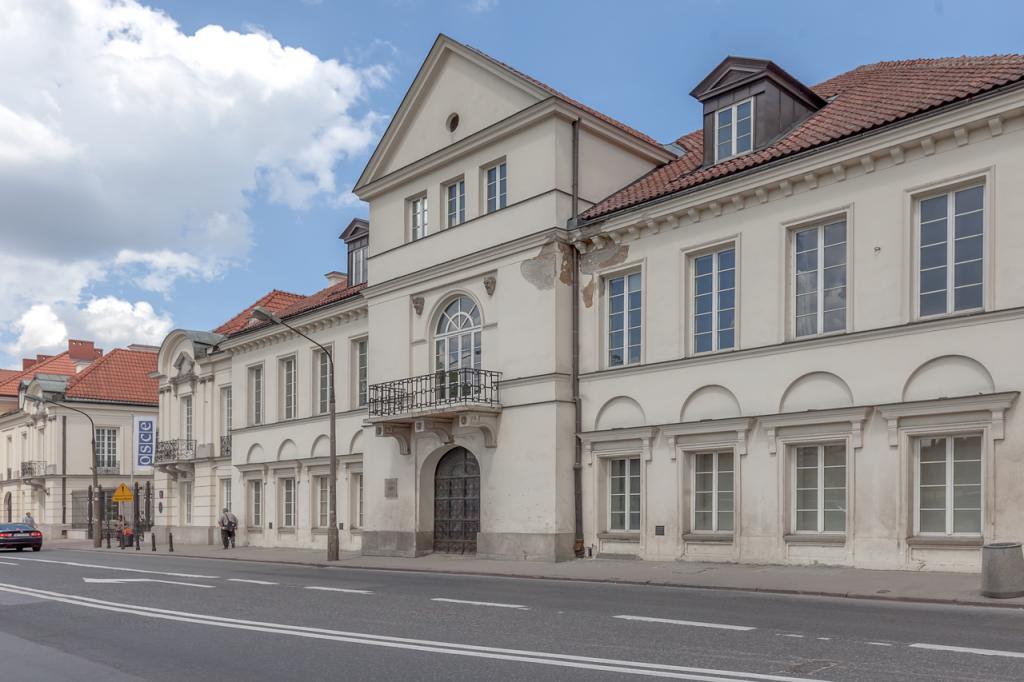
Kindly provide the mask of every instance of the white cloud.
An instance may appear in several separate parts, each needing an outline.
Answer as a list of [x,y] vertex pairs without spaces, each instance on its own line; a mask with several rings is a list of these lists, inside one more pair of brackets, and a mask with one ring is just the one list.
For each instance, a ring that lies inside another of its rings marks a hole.
[[[367,108],[367,92],[386,83],[391,71],[383,64],[347,64],[280,43],[261,28],[242,33],[211,25],[186,35],[169,15],[131,0],[7,0],[0,5],[0,170],[0,244],[0,290],[4,294],[0,323],[9,323],[36,305],[44,305],[57,315],[73,315],[90,286],[104,277],[110,285],[124,279],[147,290],[170,296],[178,279],[213,279],[245,260],[255,238],[247,212],[254,195],[298,209],[320,202],[332,206],[347,192],[334,175],[338,161],[367,151],[382,128],[382,117]],[[0,342],[12,337],[0,327]]]
[[33,356],[38,353],[51,353],[60,351],[65,345],[68,336],[66,327],[49,305],[40,304],[31,306],[12,326],[18,335],[16,340],[8,346],[8,351],[13,355],[28,355]]
[[499,3],[498,0],[471,0],[466,4],[466,8],[471,12],[476,13],[483,13],[491,10],[497,7]]
[[158,345],[173,327],[173,323],[169,314],[159,315],[148,302],[142,301],[133,303],[111,296],[92,299],[80,313],[83,322],[82,327],[87,333],[87,338],[92,339],[103,348],[107,348],[135,343]]

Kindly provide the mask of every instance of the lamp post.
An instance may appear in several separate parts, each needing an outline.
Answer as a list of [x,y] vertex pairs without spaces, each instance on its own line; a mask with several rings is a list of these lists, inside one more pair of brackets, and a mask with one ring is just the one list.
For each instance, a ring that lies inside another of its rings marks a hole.
[[252,318],[283,326],[314,344],[324,353],[328,360],[329,368],[329,445],[330,452],[329,469],[329,526],[327,530],[327,561],[335,561],[339,560],[339,536],[337,520],[337,493],[336,489],[337,471],[335,383],[335,367],[332,352],[318,342],[293,327],[271,312],[260,306],[255,306],[251,314]]
[[91,416],[86,412],[63,403],[41,397],[33,396],[26,393],[24,398],[40,403],[47,403],[73,411],[87,417],[91,427],[91,436],[90,441],[92,458],[93,498],[93,548],[101,548],[101,540],[102,520],[99,514],[100,505],[99,503],[98,466],[95,437],[95,424]]

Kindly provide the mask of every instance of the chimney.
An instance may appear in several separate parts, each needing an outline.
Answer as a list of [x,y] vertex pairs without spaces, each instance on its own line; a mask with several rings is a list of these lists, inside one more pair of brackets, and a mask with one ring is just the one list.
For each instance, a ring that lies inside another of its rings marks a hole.
[[333,286],[341,284],[343,285],[347,283],[348,278],[346,274],[336,271],[332,271],[325,274],[325,278],[327,279],[329,286]]
[[50,355],[42,354],[41,354],[37,354],[36,359],[34,364],[38,364],[55,356]]
[[37,361],[35,359],[27,358],[23,358],[22,363],[22,371],[26,371],[35,365]]
[[92,341],[68,339],[68,351],[69,357],[73,360],[90,362],[98,358],[102,355],[102,351],[95,348]]

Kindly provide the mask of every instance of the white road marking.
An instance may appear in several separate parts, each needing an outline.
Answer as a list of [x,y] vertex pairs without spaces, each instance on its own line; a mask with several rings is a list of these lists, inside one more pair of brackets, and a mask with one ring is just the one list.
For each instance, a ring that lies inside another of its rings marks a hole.
[[196,578],[215,579],[219,576],[158,571],[122,567],[98,565],[75,562],[28,558],[10,557],[18,562],[25,561],[44,563],[65,565],[78,567],[147,574],[165,575],[175,577]]
[[890,643],[880,642],[867,642],[867,644],[877,646],[882,646],[889,647],[894,646]]
[[14,562],[12,562],[0,561],[0,564],[5,565],[15,566],[19,565],[18,563]]
[[249,579],[245,579],[229,578],[228,581],[235,582],[252,584],[265,585],[277,585],[280,583],[269,581],[257,580]]
[[503,603],[498,603],[478,601],[443,598],[432,598],[430,601],[480,606],[487,606],[523,610],[530,610],[524,605],[511,604]]
[[171,584],[185,586],[189,586],[201,588],[213,588],[213,585],[191,583],[176,581],[158,579],[144,578],[113,578],[109,579],[95,578],[83,578],[84,582],[89,583],[112,584],[145,582]]
[[348,593],[359,594],[373,594],[373,592],[368,590],[341,588],[314,586],[307,586],[303,589]]
[[958,653],[965,653],[988,656],[993,656],[1017,658],[1024,658],[1024,652],[1019,652],[952,646],[922,643],[915,643],[908,645],[911,648],[916,648],[943,651],[948,651]]
[[806,678],[800,678],[776,675],[680,666],[512,649],[395,637],[236,619],[112,602],[0,583],[0,591],[78,606],[130,615],[219,627],[358,644],[454,655],[520,662],[676,679],[697,680],[707,682],[748,682],[752,680],[775,682],[806,682]]
[[818,640],[825,641],[831,641],[832,638],[828,637],[817,637]]
[[787,637],[794,638],[804,638],[804,636],[799,634],[777,634],[777,636]]
[[625,620],[649,622],[719,629],[741,631],[749,631],[757,629],[751,626],[743,626],[693,621],[626,615],[617,615],[613,618]]

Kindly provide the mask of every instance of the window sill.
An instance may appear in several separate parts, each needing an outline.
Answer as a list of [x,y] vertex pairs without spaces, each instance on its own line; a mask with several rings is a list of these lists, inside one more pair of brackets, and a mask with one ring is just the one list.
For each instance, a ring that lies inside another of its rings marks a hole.
[[321,527],[315,527],[311,529],[311,534],[315,536],[326,535],[328,529]]
[[278,535],[285,534],[295,534],[295,527],[279,527],[277,531]]
[[734,535],[730,533],[729,534],[721,533],[685,533],[682,537],[685,542],[690,543],[713,544],[732,544],[734,540]]
[[349,531],[351,535],[361,536],[363,532],[363,528],[351,528]]
[[607,540],[629,542],[635,542],[639,543],[640,539],[640,532],[602,532],[597,535],[600,540]]
[[847,539],[845,534],[830,535],[826,534],[788,534],[783,536],[784,542],[788,544],[828,545],[845,545]]
[[247,527],[246,530],[247,533],[255,533],[262,534],[263,530],[261,527]]
[[976,548],[980,547],[984,544],[984,540],[981,536],[973,537],[945,536],[913,536],[907,538],[907,545],[912,547],[953,548]]

